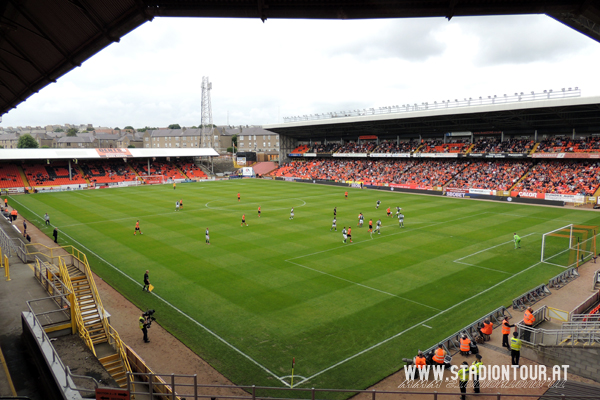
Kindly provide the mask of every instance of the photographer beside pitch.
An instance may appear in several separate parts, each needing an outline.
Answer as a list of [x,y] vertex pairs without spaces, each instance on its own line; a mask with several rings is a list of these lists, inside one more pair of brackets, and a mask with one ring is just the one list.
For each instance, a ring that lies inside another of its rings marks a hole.
[[143,339],[145,343],[149,343],[150,342],[148,338],[147,330],[150,328],[152,321],[156,321],[153,315],[155,311],[151,309],[143,313],[139,318],[139,326],[143,333]]

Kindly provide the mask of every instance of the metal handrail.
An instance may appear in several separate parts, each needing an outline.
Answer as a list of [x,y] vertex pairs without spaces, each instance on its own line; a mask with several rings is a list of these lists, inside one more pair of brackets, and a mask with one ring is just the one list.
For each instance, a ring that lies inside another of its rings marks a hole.
[[[286,397],[285,400],[301,399],[306,400],[309,393],[311,399],[326,398],[324,393],[346,393],[348,397],[363,394],[368,394],[371,400],[375,400],[382,395],[407,395],[411,398],[429,398],[434,400],[442,396],[457,396],[458,392],[439,392],[435,391],[427,392],[399,391],[339,389],[296,388],[282,387],[246,386],[222,385],[199,384],[197,375],[133,373],[130,377],[132,379],[139,377],[150,383],[147,391],[130,391],[130,395],[145,395],[149,394],[163,398],[169,398],[176,395],[159,395],[153,391],[160,387],[171,386],[179,391],[176,396],[184,397],[189,400],[207,399],[211,398],[245,400],[276,400],[283,399],[283,397],[260,396],[258,391],[265,391],[270,394],[274,392],[297,393],[297,395]],[[477,394],[469,393],[469,397],[478,398],[478,397],[493,398],[500,400],[508,398],[539,398],[540,394],[481,393]],[[237,389],[249,393],[244,395],[226,394],[230,389]],[[565,395],[557,395],[545,394],[543,398],[554,399],[566,399]],[[206,393],[208,388],[223,389],[218,396]],[[599,400],[600,394],[595,396],[577,396],[578,399]],[[170,381],[169,384],[156,382],[156,377],[161,378],[162,382]],[[178,382],[175,378],[184,378],[188,382]],[[183,390],[190,391],[190,393],[182,393]],[[394,396],[385,396],[392,398]]]
[[73,308],[77,329],[80,336],[84,342],[92,352],[96,356],[97,356],[94,345],[88,330],[85,326],[82,315],[81,310],[78,303],[75,298],[74,292],[68,271],[64,259],[61,257],[59,257],[59,267],[62,279],[63,284],[67,287],[72,294],[72,302],[71,307]]

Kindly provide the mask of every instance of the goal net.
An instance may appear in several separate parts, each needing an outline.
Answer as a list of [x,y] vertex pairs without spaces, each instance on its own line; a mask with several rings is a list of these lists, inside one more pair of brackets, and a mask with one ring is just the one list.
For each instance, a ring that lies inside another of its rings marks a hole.
[[142,178],[145,184],[162,184],[167,183],[167,178],[163,175],[150,175],[146,176],[142,176]]
[[596,253],[596,246],[597,226],[577,225],[571,224],[544,234],[542,238],[541,262],[567,268],[576,266],[591,259]]

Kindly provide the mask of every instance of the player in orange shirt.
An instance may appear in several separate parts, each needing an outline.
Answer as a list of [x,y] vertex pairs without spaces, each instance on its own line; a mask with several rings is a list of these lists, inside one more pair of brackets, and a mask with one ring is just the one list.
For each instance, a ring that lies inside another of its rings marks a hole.
[[373,222],[371,218],[369,221],[369,227],[368,232],[371,232],[372,234],[373,228]]
[[261,215],[261,208],[262,207],[258,206],[258,216],[260,219]]
[[387,216],[390,217],[392,216],[391,210],[389,206],[387,209]]
[[345,191],[345,196],[346,200],[348,197],[348,193],[349,192]]
[[248,226],[248,224],[246,222],[245,218],[245,214],[243,214],[242,219],[241,226],[245,225]]
[[347,234],[347,238],[348,238],[350,243],[352,243],[351,231],[351,227],[348,227]]
[[137,220],[134,231],[134,234],[135,236],[138,230],[140,233],[141,234],[143,234],[140,229],[139,220]]
[[241,198],[239,191],[237,194],[238,202],[240,202],[240,196]]
[[184,208],[183,207],[183,200],[181,199],[179,203],[180,203],[180,209]]

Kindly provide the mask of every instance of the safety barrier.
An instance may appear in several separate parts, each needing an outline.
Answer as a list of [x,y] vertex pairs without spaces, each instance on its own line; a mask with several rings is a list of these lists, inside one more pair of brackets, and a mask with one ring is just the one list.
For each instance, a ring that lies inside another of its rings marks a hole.
[[593,280],[592,289],[593,290],[595,290],[600,282],[600,270],[596,270],[598,271],[595,271]]
[[133,394],[135,390],[135,377],[137,376],[142,381],[148,383],[150,393],[161,393],[167,398],[172,398],[180,399],[172,388],[174,387],[174,377],[172,376],[172,384],[168,385],[161,377],[153,372],[136,352],[128,346],[125,346],[125,351],[127,359],[130,365],[133,365],[136,373],[129,371],[127,374],[127,388]]
[[[433,391],[427,392],[368,390],[342,389],[293,388],[285,387],[244,386],[199,384],[197,375],[165,374],[145,374],[135,373],[132,378],[139,378],[150,381],[156,377],[163,377],[162,381],[170,381],[179,396],[184,397],[189,400],[193,400],[217,398],[221,400],[229,399],[236,400],[274,400],[287,399],[291,400],[308,399],[328,399],[336,397],[342,397],[347,398],[356,396],[375,400],[385,398],[406,398],[422,400],[434,400],[450,396],[454,398],[458,397],[458,391],[448,391],[443,392]],[[492,398],[497,400],[522,398],[523,399],[538,399],[540,394],[518,394],[487,393],[483,394],[469,394],[469,398]],[[131,391],[130,395],[152,395],[151,389],[156,391],[161,385],[168,385],[164,384],[155,384],[144,391]],[[542,397],[549,400],[573,398],[563,395],[546,394]],[[600,400],[600,394],[592,396],[576,396],[581,400]],[[160,398],[172,399],[170,395],[166,398],[163,394]]]
[[551,288],[559,289],[561,288],[571,281],[579,277],[579,274],[576,268],[569,268],[562,273],[550,279],[548,285]]
[[480,335],[479,329],[483,321],[487,319],[496,327],[500,325],[505,317],[506,316],[512,319],[512,316],[505,307],[502,306],[487,314],[465,327],[424,351],[425,354],[438,348],[440,343],[448,353],[455,354],[460,351],[460,339],[464,333],[469,337],[472,342],[476,336]]
[[596,303],[597,305],[600,301],[600,291],[597,291],[589,297],[571,311],[570,321],[583,321],[587,316],[589,320],[589,317],[587,313]]
[[69,367],[65,366],[42,325],[28,302],[30,311],[22,313],[23,328],[24,334],[27,330],[30,337],[34,339],[58,387],[62,392],[64,398],[73,399],[83,399],[79,392],[87,392],[88,396],[92,394],[88,388],[81,388],[76,385],[73,378],[88,381],[91,385],[98,389],[99,383],[92,377],[72,374]]
[[524,294],[514,299],[512,303],[512,309],[517,310],[524,311],[527,307],[538,302],[543,298],[551,294],[550,290],[546,284],[542,284]]

